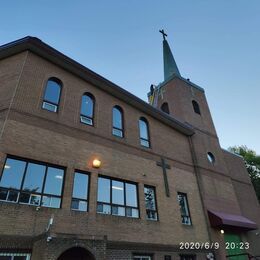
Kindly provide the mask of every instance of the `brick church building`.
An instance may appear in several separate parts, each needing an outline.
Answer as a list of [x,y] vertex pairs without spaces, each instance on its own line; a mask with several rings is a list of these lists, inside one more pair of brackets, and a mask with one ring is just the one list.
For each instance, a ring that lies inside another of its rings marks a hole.
[[249,255],[260,255],[260,208],[242,158],[221,148],[205,95],[204,89],[181,76],[163,31],[164,81],[156,86],[151,86],[147,103],[56,50],[35,37],[28,37],[0,46],[0,260],[57,260],[71,259],[110,260],[136,260],[249,259]]

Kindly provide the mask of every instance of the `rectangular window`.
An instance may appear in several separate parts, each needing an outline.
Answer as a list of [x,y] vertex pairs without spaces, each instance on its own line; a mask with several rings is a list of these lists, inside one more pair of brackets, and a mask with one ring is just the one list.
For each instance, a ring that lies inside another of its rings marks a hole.
[[47,164],[39,162],[40,163],[33,162],[29,160],[21,159],[17,159],[12,157],[8,157],[4,166],[3,172],[0,181],[0,200],[13,203],[27,204],[36,206],[40,206],[56,208],[60,208],[61,201],[61,197],[64,175],[64,169],[56,166],[51,166]]
[[30,254],[22,253],[0,253],[0,260],[30,260]]
[[158,218],[157,208],[156,197],[155,188],[150,186],[146,186],[145,184],[144,189],[145,200],[146,210],[146,218],[149,220],[156,220],[157,222]]
[[124,181],[111,179],[107,177],[98,177],[98,195],[97,212],[104,214],[110,214],[118,216],[123,216],[135,218],[139,218],[139,210],[137,198],[137,184],[131,183]]
[[73,191],[72,198],[71,209],[74,210],[83,211],[87,211],[88,209],[88,198],[89,180],[89,176],[88,174],[76,171],[74,175]]
[[171,260],[172,259],[170,255],[165,255],[164,258],[164,260]]
[[182,193],[178,192],[178,200],[180,208],[181,216],[182,220],[182,224],[188,225],[192,225],[189,209],[188,204],[187,195],[184,193]]

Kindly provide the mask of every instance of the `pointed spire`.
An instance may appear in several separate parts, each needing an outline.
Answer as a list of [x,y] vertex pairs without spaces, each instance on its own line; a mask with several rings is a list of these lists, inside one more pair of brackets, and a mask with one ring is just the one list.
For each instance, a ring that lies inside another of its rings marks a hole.
[[175,74],[176,75],[181,76],[179,70],[175,61],[169,45],[166,39],[167,35],[164,31],[165,30],[161,30],[158,32],[162,33],[163,37],[163,51],[164,69],[164,80],[166,80]]

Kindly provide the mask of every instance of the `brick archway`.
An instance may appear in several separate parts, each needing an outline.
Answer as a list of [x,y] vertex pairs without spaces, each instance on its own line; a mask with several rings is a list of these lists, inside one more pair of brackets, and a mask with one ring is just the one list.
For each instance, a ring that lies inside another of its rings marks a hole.
[[73,259],[82,260],[95,260],[95,257],[92,255],[93,254],[84,248],[82,247],[71,247],[65,251],[59,256],[57,260],[69,260]]

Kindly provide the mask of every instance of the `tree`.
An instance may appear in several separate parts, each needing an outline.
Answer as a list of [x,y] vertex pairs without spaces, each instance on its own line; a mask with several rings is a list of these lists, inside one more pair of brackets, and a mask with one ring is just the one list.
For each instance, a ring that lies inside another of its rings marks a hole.
[[229,147],[228,150],[232,152],[240,155],[243,157],[245,164],[253,185],[259,202],[260,202],[260,156],[256,154],[257,153],[253,150],[244,145],[240,146]]

